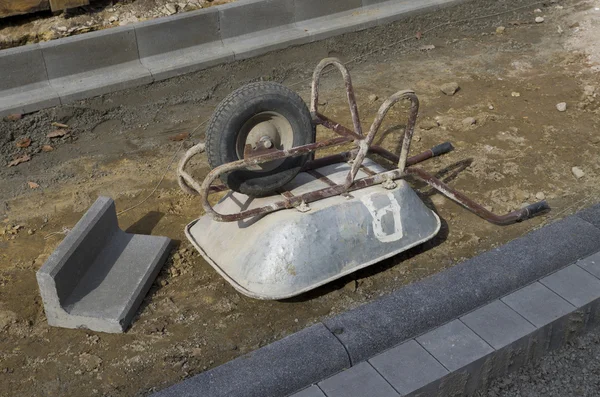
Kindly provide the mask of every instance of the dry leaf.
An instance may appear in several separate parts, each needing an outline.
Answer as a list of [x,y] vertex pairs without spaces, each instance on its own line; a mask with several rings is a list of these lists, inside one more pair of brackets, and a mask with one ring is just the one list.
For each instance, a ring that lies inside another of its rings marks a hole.
[[169,138],[169,140],[174,141],[182,141],[188,138],[189,134],[190,133],[185,132],[176,135]]
[[422,34],[420,31],[416,33],[416,39],[419,40],[422,38]]
[[40,187],[39,184],[36,183],[31,181],[28,181],[28,184],[31,189],[36,189]]
[[7,165],[10,167],[15,166],[28,161],[32,158],[27,154],[24,155],[14,160]]
[[31,139],[29,138],[22,138],[16,142],[16,146],[20,148],[25,148],[29,147],[31,143]]
[[54,150],[54,148],[52,146],[48,145],[43,145],[41,148],[42,151],[45,152],[49,152]]
[[68,125],[56,122],[52,122],[51,125],[55,127],[62,128],[66,128],[70,127]]
[[46,135],[48,136],[46,137],[50,138],[61,137],[67,134],[67,131],[65,130],[56,130],[52,132]]

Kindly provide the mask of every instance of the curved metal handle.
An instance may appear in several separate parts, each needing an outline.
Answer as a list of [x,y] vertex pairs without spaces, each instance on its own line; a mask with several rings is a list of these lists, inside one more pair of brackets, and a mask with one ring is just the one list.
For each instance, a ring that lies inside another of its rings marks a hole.
[[201,187],[184,169],[185,167],[192,157],[205,151],[205,143],[202,142],[196,145],[195,145],[188,150],[178,164],[177,173],[178,184],[183,191],[191,195],[200,195]]
[[345,185],[348,188],[354,181],[359,169],[362,164],[383,121],[389,110],[399,101],[403,99],[407,99],[411,101],[411,107],[409,116],[405,130],[403,142],[398,164],[398,168],[401,175],[406,167],[406,163],[416,123],[419,107],[419,102],[418,98],[413,90],[402,90],[389,97],[381,106],[373,122],[366,138],[359,142],[359,151],[352,165],[352,168],[347,177]]
[[325,67],[332,65],[336,66],[341,73],[343,77],[346,89],[348,101],[355,131],[358,135],[363,136],[362,128],[361,126],[355,97],[351,79],[348,69],[343,65],[339,59],[335,58],[325,58],[316,67],[313,74],[311,98],[311,107],[310,109],[313,119],[317,119],[318,107],[319,84],[321,76]]

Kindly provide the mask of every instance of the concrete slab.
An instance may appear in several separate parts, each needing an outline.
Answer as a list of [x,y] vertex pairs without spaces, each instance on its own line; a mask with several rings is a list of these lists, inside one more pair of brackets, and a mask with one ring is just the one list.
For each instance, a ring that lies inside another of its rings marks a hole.
[[576,216],[577,216],[586,221],[600,228],[600,204],[596,204],[576,214]]
[[345,11],[356,9],[362,7],[362,0],[303,0],[294,2],[294,13],[296,22],[312,19],[339,13]]
[[289,397],[326,397],[326,395],[315,385],[313,385],[299,392],[294,394]]
[[216,7],[210,8],[134,24],[141,63],[151,72],[155,81],[193,72],[219,64],[234,61],[233,51],[225,48],[222,43],[219,31],[219,13]]
[[577,216],[571,216],[455,266],[419,282],[400,289],[389,295],[325,321],[326,325],[333,330],[349,352],[352,362],[360,362],[397,345],[412,337],[453,319],[538,279],[600,249],[600,230]]
[[256,34],[260,31],[293,24],[294,22],[294,0],[239,0],[219,7],[220,19],[220,28],[221,38],[225,40],[229,38],[251,34]]
[[87,35],[82,35],[66,38],[60,41],[52,41],[40,44],[43,54],[50,84],[59,95],[63,103],[81,99],[152,82],[152,77],[149,71],[140,64],[134,27],[119,27],[100,31]]
[[540,280],[540,283],[547,287],[577,308],[581,308],[599,299],[600,297],[600,280],[594,277],[577,265],[575,264],[552,274]]
[[334,376],[324,380],[318,384],[319,388],[324,392],[327,397],[362,397],[366,396],[373,397],[396,397],[400,396],[390,385],[371,365],[366,362],[362,362],[355,366]]
[[577,312],[577,308],[572,305],[555,293],[540,283],[536,282],[513,293],[500,299],[506,304],[535,326],[540,329],[536,342],[537,346],[533,350],[532,355],[538,357],[550,350],[555,349],[561,346],[572,331],[569,326],[571,322],[571,315],[575,318],[576,322],[580,322],[580,326],[585,325],[583,319]]
[[55,106],[61,104],[58,95],[52,88],[48,82],[43,56],[39,44],[34,44],[21,47],[0,51],[0,70],[2,74],[0,81],[0,117],[13,113],[27,113],[43,107]]
[[323,324],[319,323],[218,367],[190,378],[176,385],[154,394],[153,397],[222,397],[241,396],[248,397],[285,396],[291,394],[338,372],[350,366],[347,354],[335,337]]
[[600,252],[598,252],[577,262],[577,265],[595,277],[600,279]]
[[321,40],[330,37],[347,33],[363,30],[377,25],[377,17],[373,14],[383,12],[382,10],[376,10],[358,9],[356,10],[345,11],[327,16],[297,22],[296,27],[306,32],[310,37],[310,42]]
[[156,236],[145,236],[126,233],[119,229],[113,200],[106,197],[100,197],[87,212],[60,244],[36,274],[49,325],[71,328],[82,328],[96,331],[116,333],[125,331],[168,255],[170,239]]
[[233,51],[235,60],[241,60],[261,55],[273,51],[307,43],[311,41],[310,35],[304,30],[289,25],[282,27],[276,27],[258,32],[226,39],[223,40],[223,44],[228,50]]
[[378,355],[368,361],[377,371],[380,374],[403,396],[434,395],[438,389],[441,379],[449,373],[436,359],[414,340],[410,340],[403,344]]

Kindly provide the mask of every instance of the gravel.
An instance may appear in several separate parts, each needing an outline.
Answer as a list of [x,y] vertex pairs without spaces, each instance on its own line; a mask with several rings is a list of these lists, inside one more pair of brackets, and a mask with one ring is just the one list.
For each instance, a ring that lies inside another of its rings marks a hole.
[[481,392],[477,396],[498,397],[553,397],[582,396],[587,397],[600,396],[600,326],[592,329],[586,334],[571,342],[562,348],[545,356],[541,360],[514,373],[502,379],[497,380],[492,383],[486,392]]

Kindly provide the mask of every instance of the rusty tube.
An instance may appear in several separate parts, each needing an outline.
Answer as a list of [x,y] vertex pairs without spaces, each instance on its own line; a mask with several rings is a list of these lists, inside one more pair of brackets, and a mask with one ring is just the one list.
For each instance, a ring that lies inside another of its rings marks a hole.
[[343,65],[339,59],[335,58],[325,58],[316,67],[313,74],[311,98],[311,107],[310,109],[312,117],[315,118],[318,112],[318,105],[319,87],[320,79],[324,69],[325,68],[330,65],[337,67],[342,74],[346,89],[347,97],[353,122],[355,133],[362,138],[363,134],[361,125],[353,87],[350,75],[347,68]]

